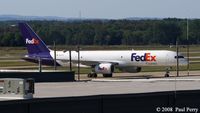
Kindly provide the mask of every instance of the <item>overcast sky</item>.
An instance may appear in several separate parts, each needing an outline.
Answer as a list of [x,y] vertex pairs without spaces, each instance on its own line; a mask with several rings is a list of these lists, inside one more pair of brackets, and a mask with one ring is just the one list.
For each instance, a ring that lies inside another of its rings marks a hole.
[[190,18],[200,18],[200,0],[0,0],[0,15],[7,14],[12,14],[28,16],[50,16],[73,17],[79,17],[79,13],[81,10],[81,13],[82,17],[87,18],[100,18],[117,19],[131,17],[156,17],[160,18],[165,17]]

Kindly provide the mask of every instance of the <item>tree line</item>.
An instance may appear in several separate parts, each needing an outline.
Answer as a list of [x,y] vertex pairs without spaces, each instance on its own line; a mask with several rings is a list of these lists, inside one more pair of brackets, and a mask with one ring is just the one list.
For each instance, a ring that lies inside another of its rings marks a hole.
[[[156,44],[160,45],[164,45],[175,44],[177,39],[180,44],[188,44],[187,37],[187,19],[182,19],[170,18],[168,19],[142,20],[93,20],[59,21],[27,21],[30,25],[40,37],[44,40],[47,45],[52,45],[55,40],[58,45],[78,45],[76,44],[85,45],[156,45]],[[18,21],[4,21],[0,23],[0,46],[24,46],[24,43],[22,39],[21,34],[17,26]],[[189,44],[200,44],[200,19],[190,19],[189,22]]]

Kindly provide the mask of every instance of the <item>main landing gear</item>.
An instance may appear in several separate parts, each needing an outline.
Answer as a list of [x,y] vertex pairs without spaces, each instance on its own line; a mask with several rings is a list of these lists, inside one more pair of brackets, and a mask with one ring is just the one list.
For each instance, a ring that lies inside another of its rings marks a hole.
[[[88,74],[88,78],[96,78],[97,77],[97,73],[93,72],[92,72]],[[103,74],[103,77],[112,77],[112,74]]]
[[93,72],[92,72],[88,74],[88,78],[96,78],[97,77],[97,73]]
[[103,74],[103,77],[112,77],[112,73],[110,74]]
[[[97,77],[97,73],[95,71],[95,66],[92,66],[92,71],[88,74],[88,78],[96,78]],[[112,73],[108,74],[103,74],[103,77],[112,77]]]

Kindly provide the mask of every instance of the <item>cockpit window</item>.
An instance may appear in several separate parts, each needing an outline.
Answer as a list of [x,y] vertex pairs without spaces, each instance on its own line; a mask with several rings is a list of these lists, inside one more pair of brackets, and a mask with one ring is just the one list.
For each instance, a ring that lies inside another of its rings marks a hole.
[[[178,58],[184,58],[184,56],[178,56]],[[174,57],[177,58],[177,56]]]

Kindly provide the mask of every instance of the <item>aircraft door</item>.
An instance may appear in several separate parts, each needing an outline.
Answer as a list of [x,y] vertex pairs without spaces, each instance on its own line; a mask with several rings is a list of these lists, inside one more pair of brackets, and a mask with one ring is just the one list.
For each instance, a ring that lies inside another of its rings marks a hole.
[[166,59],[166,66],[170,66],[173,65],[174,62],[173,55],[172,55],[168,53],[167,52]]
[[167,52],[166,56],[165,60],[166,58],[165,65],[167,66],[171,63],[170,58],[168,53]]

